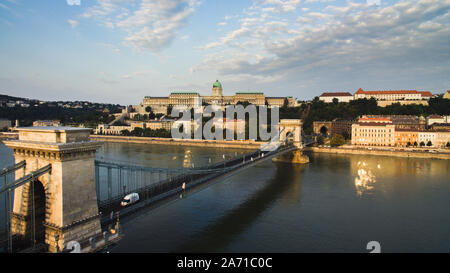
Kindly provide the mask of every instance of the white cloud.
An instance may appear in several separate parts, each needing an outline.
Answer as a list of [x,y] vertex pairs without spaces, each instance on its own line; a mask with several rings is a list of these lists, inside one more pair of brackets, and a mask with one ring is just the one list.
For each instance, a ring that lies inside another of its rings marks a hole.
[[83,14],[84,17],[89,18],[93,17],[99,19],[103,25],[109,28],[119,28],[128,33],[124,40],[128,44],[141,51],[148,50],[154,52],[158,52],[165,48],[171,43],[178,32],[187,22],[188,17],[192,14],[199,3],[195,0],[142,0],[138,2],[137,8],[132,11],[129,5],[136,2],[132,0],[97,0],[98,3]]
[[295,11],[298,5],[300,4],[301,0],[284,0],[286,1],[278,0],[255,0],[254,2],[253,9],[256,9],[261,8],[263,12],[285,13]]
[[81,0],[66,0],[67,4],[71,6],[75,5],[79,5],[77,6],[81,5]]
[[119,48],[113,44],[109,43],[99,43],[99,45],[100,45],[111,50],[115,53],[120,53],[121,49],[120,51],[120,48]]
[[75,20],[69,19],[68,22],[71,26],[72,28],[76,28],[79,24],[79,22]]
[[344,6],[329,6],[321,12],[312,11],[306,15],[296,18],[297,22],[309,24],[287,24],[283,21],[271,21],[261,24],[241,26],[222,37],[221,41],[226,43],[208,44],[205,49],[221,46],[221,50],[205,56],[202,62],[192,67],[192,71],[215,71],[221,75],[229,76],[250,75],[261,77],[281,74],[292,82],[298,81],[300,75],[312,85],[321,81],[316,76],[321,74],[339,75],[345,71],[347,76],[369,70],[388,77],[395,77],[393,71],[400,69],[399,74],[414,70],[410,67],[422,67],[421,71],[436,71],[436,67],[445,67],[449,72],[450,62],[450,0],[421,0],[419,1],[402,1],[390,6],[380,7],[349,2]]

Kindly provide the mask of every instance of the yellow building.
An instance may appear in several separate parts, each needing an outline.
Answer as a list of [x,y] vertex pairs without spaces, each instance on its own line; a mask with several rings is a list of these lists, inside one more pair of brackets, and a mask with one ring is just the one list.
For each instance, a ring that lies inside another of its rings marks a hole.
[[450,90],[448,90],[444,93],[443,98],[446,99],[450,99]]
[[222,85],[217,79],[213,84],[211,96],[201,96],[198,92],[188,91],[179,91],[173,92],[167,97],[156,97],[148,96],[144,97],[142,103],[132,107],[138,114],[145,114],[149,112],[147,110],[149,106],[153,112],[167,114],[167,110],[169,106],[182,105],[191,108],[200,106],[200,103],[205,104],[221,106],[222,108],[227,105],[235,105],[239,102],[242,103],[247,102],[256,105],[283,106],[287,103],[288,106],[295,106],[295,99],[291,97],[267,97],[261,92],[255,92],[251,91],[243,92],[236,92],[235,95],[229,96],[224,96]]
[[395,145],[398,146],[403,147],[412,146],[416,145],[417,147],[420,143],[419,138],[419,130],[403,129],[396,129],[395,134]]
[[352,124],[352,145],[363,146],[395,146],[395,126],[389,118],[374,118],[362,117],[364,118],[359,118],[358,123]]

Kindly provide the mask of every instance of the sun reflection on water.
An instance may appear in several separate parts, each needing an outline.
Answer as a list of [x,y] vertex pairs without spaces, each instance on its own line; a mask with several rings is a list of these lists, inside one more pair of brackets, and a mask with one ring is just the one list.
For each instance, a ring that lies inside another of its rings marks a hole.
[[[370,165],[365,162],[360,162],[359,160],[358,164],[357,175],[354,180],[354,182],[356,190],[358,196],[362,196],[364,194],[368,194],[374,189],[374,185],[376,182],[376,178],[375,174],[371,171],[369,166]],[[377,168],[381,170],[381,165],[377,163]]]

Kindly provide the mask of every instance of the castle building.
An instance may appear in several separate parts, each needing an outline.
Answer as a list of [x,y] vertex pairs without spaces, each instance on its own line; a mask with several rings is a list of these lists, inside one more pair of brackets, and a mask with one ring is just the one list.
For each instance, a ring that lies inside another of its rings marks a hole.
[[291,97],[266,97],[263,92],[249,91],[245,91],[236,92],[235,95],[229,96],[223,95],[223,88],[221,83],[217,80],[213,83],[211,96],[201,96],[198,92],[190,91],[179,91],[173,92],[167,97],[161,97],[145,96],[141,104],[133,106],[133,109],[140,114],[144,114],[148,113],[148,106],[155,114],[158,113],[167,114],[167,109],[171,106],[184,106],[191,108],[200,106],[200,103],[204,105],[215,105],[223,108],[227,105],[234,105],[246,102],[259,106],[264,105],[281,107],[286,105],[289,106],[294,106],[295,102],[295,99]]
[[365,99],[363,98],[369,99],[373,97],[377,100],[391,101],[408,100],[429,100],[432,96],[431,92],[427,91],[407,90],[398,90],[376,91],[365,91],[360,87],[354,95],[355,99]]
[[319,96],[319,100],[323,101],[327,103],[331,103],[335,97],[338,101],[339,102],[351,102],[349,101],[353,100],[354,96],[348,92],[326,92]]

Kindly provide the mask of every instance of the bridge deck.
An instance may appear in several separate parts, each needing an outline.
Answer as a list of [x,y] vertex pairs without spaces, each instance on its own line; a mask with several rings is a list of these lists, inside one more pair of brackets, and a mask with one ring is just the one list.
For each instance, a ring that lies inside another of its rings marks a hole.
[[[298,149],[294,146],[286,146],[278,150],[270,152],[265,152],[257,151],[247,155],[243,158],[234,159],[224,162],[218,163],[207,168],[199,168],[203,172],[195,173],[188,173],[151,185],[139,189],[135,192],[139,193],[140,201],[137,203],[127,207],[119,206],[123,196],[110,199],[99,203],[99,209],[103,216],[102,220],[102,224],[108,224],[115,220],[110,218],[111,212],[120,212],[120,217],[128,215],[146,207],[157,206],[163,202],[179,198],[180,194],[200,190],[204,186],[208,186],[212,184],[207,182],[217,181],[235,174],[240,171],[277,156]],[[186,182],[186,189],[184,192],[181,185]],[[204,170],[210,170],[205,173]]]

